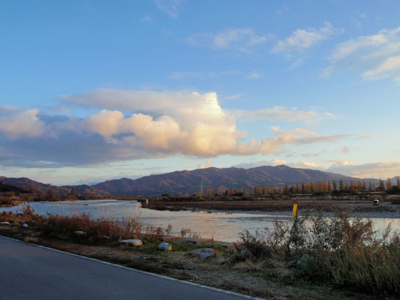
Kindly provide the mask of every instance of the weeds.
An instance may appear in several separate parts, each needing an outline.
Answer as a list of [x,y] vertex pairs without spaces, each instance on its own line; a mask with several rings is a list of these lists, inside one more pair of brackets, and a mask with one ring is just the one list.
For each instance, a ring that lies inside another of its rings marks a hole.
[[345,288],[359,292],[377,295],[395,295],[400,293],[400,239],[397,232],[391,232],[390,226],[383,232],[375,232],[371,220],[352,216],[350,212],[338,212],[332,217],[327,217],[322,211],[313,216],[309,215],[301,218],[297,218],[290,222],[275,221],[274,230],[267,230],[259,231],[252,235],[247,231],[241,233],[240,237],[253,259],[253,264],[256,260],[259,266],[263,266],[260,262],[272,258],[278,261],[277,265],[286,273],[291,272],[290,276],[309,280],[313,282],[328,283],[336,287]]

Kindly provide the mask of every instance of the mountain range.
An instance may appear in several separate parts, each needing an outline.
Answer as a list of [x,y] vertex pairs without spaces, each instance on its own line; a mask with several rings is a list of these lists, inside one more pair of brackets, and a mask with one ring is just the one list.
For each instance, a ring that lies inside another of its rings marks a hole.
[[[356,182],[361,179],[323,171],[308,169],[292,168],[285,165],[277,166],[263,166],[249,169],[235,168],[214,168],[214,167],[189,171],[178,171],[164,174],[147,176],[134,180],[126,178],[111,180],[89,186],[88,185],[70,186],[54,186],[37,182],[26,178],[14,178],[0,177],[0,182],[21,186],[38,190],[45,193],[50,187],[56,192],[60,194],[65,194],[70,192],[74,187],[78,194],[115,195],[160,195],[166,193],[173,194],[194,194],[204,189],[210,188],[223,191],[227,189],[233,189],[238,190],[242,188],[250,189],[257,185],[261,187],[266,186],[281,186],[284,184],[292,185],[297,183],[324,182],[336,180],[338,184],[341,179],[345,183],[352,180]],[[377,187],[379,184],[379,179],[367,178],[366,183],[373,182]]]
[[28,178],[8,178],[0,175],[0,182],[8,185],[12,185],[17,187],[21,187],[26,189],[25,193],[38,194],[45,194],[50,188],[56,193],[62,195],[70,193],[72,188],[75,188],[76,192],[81,195],[86,194],[93,194],[95,195],[106,196],[110,193],[100,190],[88,185],[64,186],[57,186],[43,183],[32,180]]

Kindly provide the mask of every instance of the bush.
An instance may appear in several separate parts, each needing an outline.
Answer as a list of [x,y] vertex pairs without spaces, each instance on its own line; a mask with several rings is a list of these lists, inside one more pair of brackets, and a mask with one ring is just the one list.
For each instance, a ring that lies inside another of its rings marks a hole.
[[390,226],[383,232],[375,232],[371,220],[352,216],[351,212],[338,212],[332,217],[327,217],[322,211],[315,215],[298,218],[288,222],[276,221],[273,230],[266,229],[253,235],[246,231],[239,235],[245,246],[255,258],[262,259],[269,257],[274,257],[293,267],[293,273],[300,278],[314,282],[329,283],[334,286],[376,295],[398,295],[400,291],[400,239],[397,232],[392,233]]
[[45,234],[59,238],[66,239],[72,237],[75,231],[84,231],[89,239],[96,240],[102,240],[106,236],[113,240],[117,240],[133,238],[137,238],[141,235],[142,225],[139,217],[131,217],[120,220],[113,221],[106,218],[103,218],[96,220],[91,219],[89,214],[83,213],[79,215],[67,216],[51,215],[48,217],[43,225],[43,229]]
[[271,253],[271,248],[269,244],[267,242],[266,238],[263,233],[263,232],[256,231],[255,236],[254,236],[247,230],[244,231],[240,233],[239,234],[239,238],[245,248],[250,254],[252,260],[256,260],[265,258],[270,257]]

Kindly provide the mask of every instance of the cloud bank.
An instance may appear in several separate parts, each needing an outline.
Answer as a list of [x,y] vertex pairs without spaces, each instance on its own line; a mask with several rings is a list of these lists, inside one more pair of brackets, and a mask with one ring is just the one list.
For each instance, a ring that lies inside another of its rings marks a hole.
[[355,164],[348,161],[336,161],[332,164],[328,165],[323,165],[310,161],[296,161],[288,162],[284,160],[270,159],[269,160],[257,161],[236,165],[233,167],[244,168],[253,168],[267,165],[274,166],[281,165],[283,164],[295,168],[299,168],[319,170],[329,172],[360,178],[374,178],[376,179],[381,178],[385,180],[388,178],[399,176],[400,172],[400,162],[384,162],[361,164]]
[[1,108],[0,127],[0,164],[17,166],[40,167],[78,166],[108,163],[121,160],[131,160],[179,155],[209,158],[225,154],[235,155],[270,154],[284,153],[287,145],[297,145],[336,141],[348,137],[344,135],[327,136],[299,128],[291,130],[283,130],[278,127],[271,127],[272,136],[260,140],[252,139],[247,140],[247,132],[238,130],[235,117],[221,108],[216,93],[201,93],[184,91],[166,91],[162,92],[146,91],[126,91],[107,89],[100,89],[83,94],[59,97],[64,104],[93,109],[97,108],[98,112],[83,118],[64,115],[48,115],[37,110],[27,110],[5,107]]

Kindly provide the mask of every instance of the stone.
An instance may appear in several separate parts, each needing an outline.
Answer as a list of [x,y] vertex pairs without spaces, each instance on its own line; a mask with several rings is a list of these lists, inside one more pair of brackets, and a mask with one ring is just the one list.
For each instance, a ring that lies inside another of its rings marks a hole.
[[28,224],[24,223],[25,224],[22,224],[23,229],[24,228],[28,228],[29,227]]
[[130,244],[134,246],[142,246],[143,244],[141,240],[137,239],[129,239],[125,240],[122,240],[121,243],[126,244]]
[[197,249],[192,251],[192,253],[204,259],[204,258],[213,257],[214,255],[214,250],[210,248],[200,248],[202,249]]
[[312,261],[313,259],[310,255],[306,254],[302,256],[297,262],[297,266],[301,266],[308,263]]
[[172,250],[172,246],[168,243],[164,242],[160,244],[159,244],[157,248],[161,250],[167,251],[171,251]]
[[82,231],[74,231],[74,234],[78,236],[81,236],[86,235],[86,232]]
[[10,225],[10,223],[8,222],[0,222],[0,225]]

